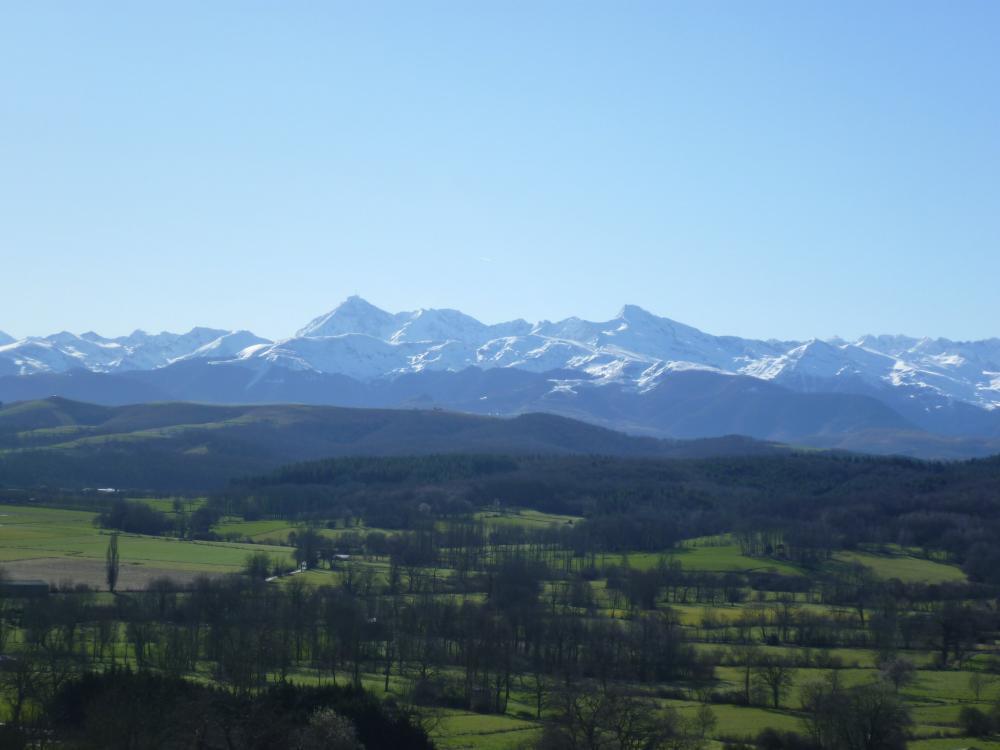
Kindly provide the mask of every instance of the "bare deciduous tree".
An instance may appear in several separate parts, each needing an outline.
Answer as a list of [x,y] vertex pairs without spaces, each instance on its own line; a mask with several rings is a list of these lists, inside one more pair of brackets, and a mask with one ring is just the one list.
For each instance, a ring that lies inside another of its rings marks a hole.
[[795,670],[787,660],[769,656],[761,659],[757,664],[754,678],[760,686],[770,693],[773,707],[778,709],[782,695],[794,684]]

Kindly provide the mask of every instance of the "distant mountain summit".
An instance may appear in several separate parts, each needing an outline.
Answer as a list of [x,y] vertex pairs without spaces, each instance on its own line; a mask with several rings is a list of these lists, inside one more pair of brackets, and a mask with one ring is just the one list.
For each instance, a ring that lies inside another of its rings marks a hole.
[[392,315],[374,306],[358,296],[351,296],[331,311],[316,318],[295,334],[297,338],[311,338],[326,337],[356,333],[387,340],[400,324],[400,318],[406,314]]
[[[0,399],[57,393],[121,404],[124,394],[230,402],[272,400],[375,406],[426,402],[490,414],[515,414],[530,410],[553,411],[613,427],[663,436],[707,436],[706,424],[762,438],[820,440],[805,427],[829,436],[862,431],[912,429],[950,437],[975,436],[1000,440],[1000,339],[966,342],[892,335],[868,335],[852,342],[840,340],[777,341],[713,335],[627,303],[610,321],[590,321],[575,317],[532,324],[522,319],[490,325],[452,308],[391,313],[354,295],[284,340],[271,341],[249,332],[196,328],[184,334],[135,332],[118,338],[64,332],[15,340],[0,332],[0,387]],[[828,401],[794,402],[828,417],[800,422],[800,428],[785,430],[766,414],[764,402],[790,416],[788,397],[795,394],[862,399],[840,407],[854,415],[852,420],[832,419]],[[475,394],[465,394],[469,370],[499,373],[496,377],[476,380]],[[117,381],[113,388],[86,374],[126,377],[129,387]],[[707,393],[717,400],[688,415]],[[723,402],[729,406],[728,418],[713,411]]]
[[455,309],[427,309],[391,314],[376,307],[360,297],[353,295],[331,311],[315,319],[296,333],[296,338],[317,338],[353,334],[361,334],[396,344],[408,342],[439,342],[458,341],[468,343],[479,342],[505,335],[527,334],[531,329],[531,324],[520,320],[491,327]]

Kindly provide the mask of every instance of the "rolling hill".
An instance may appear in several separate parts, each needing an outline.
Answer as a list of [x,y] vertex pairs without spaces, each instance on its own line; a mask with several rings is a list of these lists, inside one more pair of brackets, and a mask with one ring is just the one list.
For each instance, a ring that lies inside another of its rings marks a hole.
[[628,456],[693,457],[716,455],[764,455],[788,450],[778,445],[737,437],[682,441],[631,436],[552,414],[526,414],[509,419],[449,412],[436,409],[362,409],[301,405],[224,406],[186,403],[160,403],[107,407],[53,397],[41,400],[16,403],[0,408],[0,486],[128,487],[161,490],[201,490],[220,486],[231,479],[300,460],[352,455],[395,455],[440,453],[589,454]]

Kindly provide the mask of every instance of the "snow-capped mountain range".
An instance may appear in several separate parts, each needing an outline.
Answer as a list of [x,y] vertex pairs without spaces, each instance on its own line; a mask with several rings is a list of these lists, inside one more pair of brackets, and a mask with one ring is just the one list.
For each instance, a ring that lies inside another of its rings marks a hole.
[[154,369],[192,358],[215,360],[235,357],[253,344],[271,343],[247,331],[228,331],[198,327],[185,334],[166,333],[150,334],[138,330],[127,336],[109,339],[92,332],[77,335],[65,331],[43,337],[33,336],[18,340],[0,331],[0,374],[31,375],[41,373],[59,373],[77,369],[84,369],[94,372],[105,372]]
[[[759,389],[779,385],[782,393],[851,395],[876,400],[892,409],[907,425],[945,435],[979,435],[1000,438],[1000,338],[967,342],[900,336],[865,336],[857,340],[767,341],[712,335],[628,304],[612,320],[596,322],[574,318],[533,324],[521,319],[489,326],[454,309],[428,309],[398,313],[387,312],[353,296],[284,340],[270,341],[250,332],[196,328],[184,334],[136,332],[119,338],[63,333],[16,340],[0,331],[0,376],[9,384],[44,373],[50,377],[83,372],[117,375],[156,372],[157,386],[177,380],[171,374],[198,370],[200,378],[238,372],[245,389],[267,383],[271,398],[346,403],[344,377],[364,388],[382,388],[382,405],[388,383],[399,381],[418,394],[416,383],[438,383],[448,373],[508,371],[525,373],[517,383],[531,383],[531,400],[500,400],[495,377],[467,400],[484,404],[465,408],[504,414],[534,408],[584,416],[611,426],[665,433],[657,415],[636,417],[685,383],[725,390],[742,389],[741,402],[779,391]],[[203,398],[200,394],[166,389],[171,396]],[[622,416],[623,400],[643,405]],[[225,393],[227,400],[240,400],[240,393]],[[308,396],[298,394],[308,384]]]
[[835,386],[914,389],[916,393],[963,402],[988,410],[1000,409],[1000,338],[968,342],[901,336],[865,336],[857,340],[764,341],[709,334],[627,304],[612,321],[594,322],[576,318],[532,324],[522,319],[490,326],[454,309],[429,309],[391,314],[355,296],[306,325],[290,338],[273,342],[246,331],[229,331],[198,327],[184,334],[141,332],[109,339],[92,332],[77,335],[66,332],[17,340],[0,331],[0,374],[60,373],[77,368],[98,372],[154,369],[193,359],[220,362],[234,359],[254,366],[273,365],[368,380],[430,370],[514,368],[535,372],[562,371],[561,381],[574,372],[589,381],[627,383],[640,390],[653,387],[665,372],[696,369],[747,376],[794,386],[796,390],[825,390]]

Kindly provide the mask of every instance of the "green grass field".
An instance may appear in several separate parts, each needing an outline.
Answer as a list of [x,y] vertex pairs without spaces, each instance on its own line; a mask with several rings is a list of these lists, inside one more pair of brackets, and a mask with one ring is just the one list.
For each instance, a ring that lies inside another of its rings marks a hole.
[[909,741],[908,750],[965,750],[969,748],[976,748],[980,750],[1000,750],[1000,740],[975,738],[950,737],[931,739],[920,739]]
[[548,513],[530,509],[506,509],[501,511],[481,511],[474,514],[474,518],[481,521],[488,526],[520,526],[528,528],[537,528],[555,525],[567,525],[580,521],[581,517]]
[[[94,513],[22,506],[0,505],[0,562],[12,576],[20,578],[39,578],[55,583],[72,581],[98,586],[104,583],[104,560],[109,533],[94,526]],[[164,575],[186,580],[200,573],[220,574],[238,571],[249,552],[263,551],[280,558],[291,568],[290,547],[216,542],[184,541],[170,538],[122,534],[119,539],[121,566],[120,588],[140,588],[152,578]]]
[[[102,586],[108,533],[95,527],[92,512],[0,504],[0,564],[17,578],[42,578],[53,583],[73,581]],[[976,705],[985,710],[1000,697],[1000,681],[985,688],[978,702],[969,682],[972,671],[930,669],[934,654],[924,651],[903,654],[919,668],[914,682],[901,690],[914,718],[912,749],[919,750],[948,750],[973,746],[986,750],[1000,750],[1000,743],[959,737],[958,714],[963,706]],[[220,574],[238,571],[248,553],[264,551],[282,560],[291,569],[291,550],[288,546],[231,542],[200,542],[124,534],[120,536],[121,588],[140,588],[152,578],[165,575],[184,580],[201,573]],[[439,747],[449,749],[513,750],[534,739],[542,725],[533,719],[531,696],[514,693],[505,715],[486,715],[450,709],[440,711],[431,731]],[[720,538],[693,540],[669,552],[598,556],[599,564],[628,564],[634,568],[650,568],[662,561],[679,560],[685,569],[718,572],[772,571],[800,577],[811,572],[785,561],[745,557],[730,539]],[[777,710],[761,706],[712,705],[719,723],[708,739],[713,750],[726,741],[751,739],[766,726],[795,732],[804,729],[798,711],[802,686],[825,678],[830,670],[811,667],[796,669],[793,683]],[[897,550],[838,552],[831,566],[861,563],[879,577],[928,582],[961,581],[964,577],[958,568]],[[733,623],[749,610],[771,607],[774,602],[749,599],[734,605],[669,604],[689,631],[696,634],[707,620]],[[840,680],[848,686],[877,679],[876,654],[865,648],[836,648],[823,652],[837,660]],[[225,519],[215,530],[222,535],[255,540],[283,539],[297,527],[282,521]],[[522,526],[562,525],[576,518],[524,511],[484,511],[476,516],[489,526]],[[276,586],[299,581],[315,586],[338,585],[345,576],[342,568],[314,570],[279,578]],[[716,691],[739,691],[743,674],[738,667],[722,665],[716,668]],[[357,557],[350,562],[356,571],[371,570],[376,586],[387,581],[388,561]],[[804,596],[795,600],[796,608],[853,617],[852,609],[819,603]],[[763,653],[802,661],[804,650],[790,646],[761,646]],[[693,700],[658,699],[661,705],[675,708],[683,716],[693,715],[700,705]],[[604,579],[591,583],[601,613],[607,615],[608,592]],[[406,679],[393,676],[389,694],[403,700],[409,687]],[[699,641],[695,648],[724,657],[729,646]],[[373,674],[364,677],[364,684],[376,694],[384,695],[381,676]],[[161,511],[173,513],[172,499],[141,499]],[[447,578],[454,571],[425,569],[422,574]],[[324,534],[335,538],[344,529],[323,529]],[[307,682],[318,678],[304,672],[295,678]],[[651,696],[661,686],[642,686]],[[547,581],[545,592],[553,591],[559,584]],[[467,598],[478,601],[483,595],[475,592]]]
[[851,551],[834,554],[834,560],[844,563],[858,563],[869,568],[880,578],[889,579],[895,578],[907,583],[941,583],[961,581],[965,580],[965,576],[961,569],[956,566],[901,553],[878,554],[870,552]]
[[[304,527],[300,524],[295,524],[279,520],[265,520],[247,521],[237,518],[227,517],[213,527],[214,532],[224,538],[229,538],[239,541],[249,540],[256,543],[264,541],[273,543],[284,544],[289,533],[299,531]],[[345,534],[367,534],[371,532],[394,533],[390,530],[363,526],[352,526],[348,528],[340,526],[333,528],[320,527],[316,530],[324,537],[335,540]]]
[[257,540],[265,538],[270,539],[286,539],[289,533],[296,530],[296,526],[285,521],[272,520],[245,521],[238,519],[231,519],[227,518],[213,528],[222,537],[235,536]]
[[454,750],[470,749],[483,750],[506,750],[515,748],[535,737],[540,731],[540,723],[508,716],[486,715],[460,711],[446,711],[431,734],[439,747]]
[[725,572],[766,571],[796,576],[805,575],[801,567],[788,562],[767,558],[753,558],[742,555],[739,546],[733,542],[724,544],[697,546],[684,546],[659,553],[653,552],[640,552],[618,555],[608,555],[601,558],[607,564],[624,565],[643,570],[652,568],[659,564],[661,560],[668,562],[673,559],[679,561],[685,569],[712,572]]

